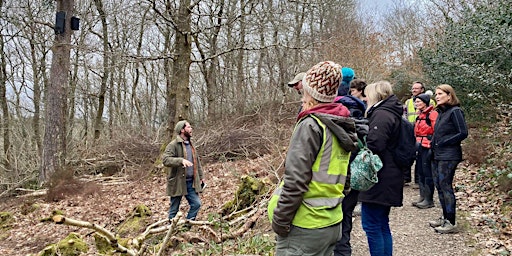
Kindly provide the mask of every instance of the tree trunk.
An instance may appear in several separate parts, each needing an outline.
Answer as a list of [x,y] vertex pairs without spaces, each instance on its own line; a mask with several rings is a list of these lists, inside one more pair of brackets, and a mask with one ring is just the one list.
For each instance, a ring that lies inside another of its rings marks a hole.
[[70,19],[73,14],[74,0],[58,0],[56,10],[66,13],[64,28],[64,32],[55,36],[54,45],[52,49],[53,54],[50,75],[50,83],[48,84],[45,108],[45,130],[44,134],[42,158],[39,179],[40,184],[47,183],[52,174],[61,170],[65,164],[66,152],[66,133],[67,89],[69,76],[70,62],[70,44],[72,31],[70,27]]
[[[11,146],[10,139],[10,121],[7,102],[6,91],[6,82],[7,78],[6,69],[6,60],[4,52],[4,40],[3,35],[0,38],[0,54],[1,52],[0,61],[0,107],[2,111],[2,122],[3,140],[3,151],[5,158],[1,160],[5,169],[10,169],[10,150]],[[3,6],[3,0],[0,0],[0,10]]]
[[[32,128],[34,132],[34,139],[33,139],[36,149],[38,156],[42,153],[41,145],[40,124],[40,112],[41,98],[42,92],[41,90],[42,74],[45,71],[41,71],[40,64],[45,63],[46,55],[43,55],[41,62],[43,63],[38,63],[37,56],[37,52],[34,38],[30,38],[31,59],[32,61],[33,83],[33,94],[34,112],[32,122]],[[30,29],[34,30],[35,28]]]
[[105,105],[105,96],[107,88],[107,84],[109,77],[110,72],[109,69],[109,39],[107,23],[106,19],[106,15],[103,9],[103,4],[101,0],[94,0],[95,5],[100,16],[102,27],[103,56],[103,76],[101,76],[101,82],[100,89],[98,97],[98,107],[94,123],[94,139],[95,141],[100,138],[103,118],[103,114]]
[[[173,131],[174,131],[175,120],[176,112],[175,106],[176,98],[176,86],[172,82],[172,76],[171,69],[172,71],[173,62],[167,57],[164,61],[164,69],[166,85],[166,107],[168,116],[167,123],[167,136],[166,138],[167,142],[173,139],[174,135]],[[171,52],[171,28],[167,26],[165,33],[165,47],[164,51],[166,55]]]
[[[190,0],[180,0],[180,4],[176,19],[175,18],[176,23],[175,52],[175,61],[172,68],[173,81],[177,88],[175,107],[176,115],[170,117],[175,121],[187,119],[189,118],[190,101],[190,95],[189,84],[190,78],[191,52],[191,11],[189,8]],[[174,127],[168,127],[173,131]]]

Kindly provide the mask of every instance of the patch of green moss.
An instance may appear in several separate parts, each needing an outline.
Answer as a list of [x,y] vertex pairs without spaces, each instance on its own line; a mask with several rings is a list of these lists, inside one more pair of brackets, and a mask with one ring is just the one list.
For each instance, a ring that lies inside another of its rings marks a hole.
[[115,251],[108,240],[103,236],[100,235],[96,233],[93,235],[95,242],[95,246],[98,252],[99,253],[103,255],[113,255],[114,251]]
[[222,208],[222,214],[227,215],[237,210],[243,209],[248,207],[254,203],[259,196],[264,194],[268,192],[268,188],[264,181],[251,176],[241,176],[241,183],[236,193],[234,199],[224,204]]
[[141,229],[145,227],[147,223],[148,217],[152,215],[151,210],[146,205],[141,204],[136,206],[130,214],[128,218],[118,227],[117,233],[121,236],[126,236],[129,234],[133,234],[138,233]]
[[86,243],[82,240],[79,234],[75,233],[70,233],[68,236],[55,244],[51,244],[44,248],[37,256],[55,256],[59,255],[66,256],[77,256],[88,251],[88,247]]
[[8,212],[0,212],[0,240],[2,240],[10,236],[8,231],[9,231],[14,220],[12,213]]
[[153,215],[152,214],[151,210],[146,205],[142,204],[140,204],[135,207],[133,211],[135,216],[141,217],[145,217]]
[[10,225],[10,224],[13,220],[13,218],[12,213],[8,212],[0,212],[0,226],[2,227],[6,225]]
[[[104,255],[127,255],[129,254],[116,252],[116,250],[105,237],[96,233],[94,235],[95,242],[95,246],[99,254]],[[122,239],[118,237],[117,236],[118,243],[126,248],[129,241],[130,240],[126,238]]]

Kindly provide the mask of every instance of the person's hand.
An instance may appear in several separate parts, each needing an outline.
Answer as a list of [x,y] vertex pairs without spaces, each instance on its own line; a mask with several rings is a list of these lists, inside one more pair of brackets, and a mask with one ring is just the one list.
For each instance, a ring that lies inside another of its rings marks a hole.
[[193,163],[187,160],[188,159],[183,159],[182,163],[185,168],[188,167],[194,166],[193,165]]

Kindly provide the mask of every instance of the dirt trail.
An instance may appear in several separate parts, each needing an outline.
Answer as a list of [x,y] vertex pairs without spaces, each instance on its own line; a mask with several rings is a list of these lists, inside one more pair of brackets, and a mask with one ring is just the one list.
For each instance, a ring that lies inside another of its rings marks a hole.
[[[474,248],[470,247],[471,241],[471,236],[468,231],[463,229],[457,234],[441,234],[437,233],[426,223],[430,220],[438,218],[441,214],[441,209],[437,197],[434,199],[436,203],[436,207],[428,209],[418,209],[410,204],[418,198],[418,190],[409,186],[404,188],[404,207],[392,208],[390,216],[390,225],[393,236],[393,255],[398,256],[437,256],[472,255]],[[361,220],[359,216],[353,219],[354,227],[352,233],[351,242],[353,250],[352,256],[365,256],[369,255],[368,246],[365,234],[361,227]],[[464,221],[458,223],[462,225]]]

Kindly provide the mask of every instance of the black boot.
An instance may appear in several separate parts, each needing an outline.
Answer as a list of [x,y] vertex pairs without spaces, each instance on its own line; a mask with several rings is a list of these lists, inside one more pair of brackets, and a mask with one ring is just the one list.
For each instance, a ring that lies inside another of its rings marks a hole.
[[421,209],[425,209],[434,207],[433,196],[433,191],[427,186],[423,186],[424,198],[424,200],[423,201],[416,204],[415,206]]
[[424,183],[423,185],[420,181],[420,183],[418,183],[419,187],[419,191],[420,193],[419,198],[418,200],[413,202],[412,204],[413,206],[417,206],[417,204],[423,201],[424,201],[425,197],[425,191],[424,187],[425,189]]
[[415,206],[418,208],[422,209],[426,209],[434,207],[434,203],[433,200],[425,199],[423,201],[416,204]]

